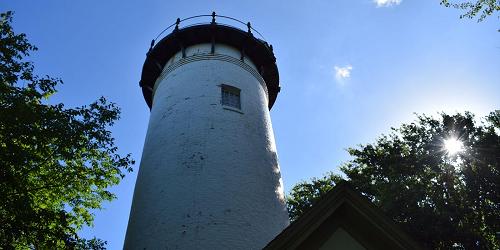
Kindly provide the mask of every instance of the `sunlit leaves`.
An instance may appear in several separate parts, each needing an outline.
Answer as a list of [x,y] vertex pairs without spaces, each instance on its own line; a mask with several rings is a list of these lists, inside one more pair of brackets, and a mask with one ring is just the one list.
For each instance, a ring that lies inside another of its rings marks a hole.
[[80,239],[76,234],[83,225],[91,225],[93,220],[92,209],[100,209],[103,201],[110,201],[116,197],[107,190],[110,186],[118,184],[133,163],[129,155],[120,156],[109,128],[119,117],[120,112],[118,108],[103,97],[87,106],[67,109],[63,104],[47,104],[45,99],[57,91],[55,87],[63,81],[48,76],[40,77],[33,75],[33,63],[24,60],[35,47],[28,43],[24,34],[15,34],[10,26],[12,12],[1,14],[0,27],[0,196],[0,248],[35,249],[83,248],[102,249],[105,243],[98,239],[88,240]]
[[287,205],[290,219],[294,221],[316,202],[318,198],[325,194],[333,188],[335,184],[342,180],[342,178],[334,174],[330,174],[322,178],[314,178],[309,182],[302,182],[295,185],[292,189],[290,193],[287,197]]

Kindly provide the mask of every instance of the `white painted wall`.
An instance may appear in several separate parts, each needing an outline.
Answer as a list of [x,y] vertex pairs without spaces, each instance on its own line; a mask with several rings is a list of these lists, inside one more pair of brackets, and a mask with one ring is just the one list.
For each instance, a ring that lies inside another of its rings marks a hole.
[[367,250],[357,241],[346,231],[343,228],[339,227],[330,237],[319,249],[320,250]]
[[[179,53],[168,62],[155,85],[153,103],[127,231],[124,249],[261,249],[289,224],[284,198],[278,161],[264,81],[255,70],[255,66],[247,59],[242,64],[239,51],[230,47],[218,44],[213,55],[209,54],[211,44],[202,44],[187,48],[187,57],[183,58]],[[225,109],[221,104],[221,83],[241,89],[241,112]]]

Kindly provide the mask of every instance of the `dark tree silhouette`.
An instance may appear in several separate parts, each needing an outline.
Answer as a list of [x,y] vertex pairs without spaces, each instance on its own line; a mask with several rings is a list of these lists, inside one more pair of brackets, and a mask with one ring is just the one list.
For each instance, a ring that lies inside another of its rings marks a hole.
[[402,225],[415,239],[434,249],[499,249],[500,245],[500,201],[500,111],[490,113],[479,125],[471,113],[450,115],[444,114],[438,119],[422,115],[414,123],[404,124],[399,128],[393,128],[391,134],[382,136],[374,143],[347,149],[353,159],[340,167],[345,177],[329,173],[324,177],[295,185],[287,198],[290,217],[293,221],[306,211],[322,195],[330,190],[340,180],[344,178],[363,195],[367,197],[395,221]]

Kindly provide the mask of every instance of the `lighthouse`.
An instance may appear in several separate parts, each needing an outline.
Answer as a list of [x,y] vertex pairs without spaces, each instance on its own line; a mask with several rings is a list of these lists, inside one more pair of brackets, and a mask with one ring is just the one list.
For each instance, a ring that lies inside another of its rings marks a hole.
[[[163,38],[153,40],[142,69],[140,84],[146,102],[150,109],[150,118],[132,204],[125,240],[124,249],[261,249],[285,228],[289,223],[284,197],[277,152],[269,111],[273,106],[279,91],[279,76],[273,49],[250,25],[230,17],[219,16],[214,13],[178,20]],[[205,24],[183,25],[197,19],[207,19]],[[240,27],[224,24],[224,20],[245,25]]]

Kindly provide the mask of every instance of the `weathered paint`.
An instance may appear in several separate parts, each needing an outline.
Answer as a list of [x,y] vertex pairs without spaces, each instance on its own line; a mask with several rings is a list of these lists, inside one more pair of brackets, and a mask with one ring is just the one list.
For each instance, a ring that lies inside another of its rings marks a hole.
[[[221,44],[216,45],[214,54],[210,54],[211,44],[200,44],[186,49],[186,58],[180,52],[168,61],[155,85],[153,104],[140,167],[136,184],[124,249],[261,249],[289,224],[283,193],[277,154],[269,112],[265,83],[249,59],[240,60],[240,51]],[[221,83],[241,89],[241,110],[235,110],[221,105]]]

